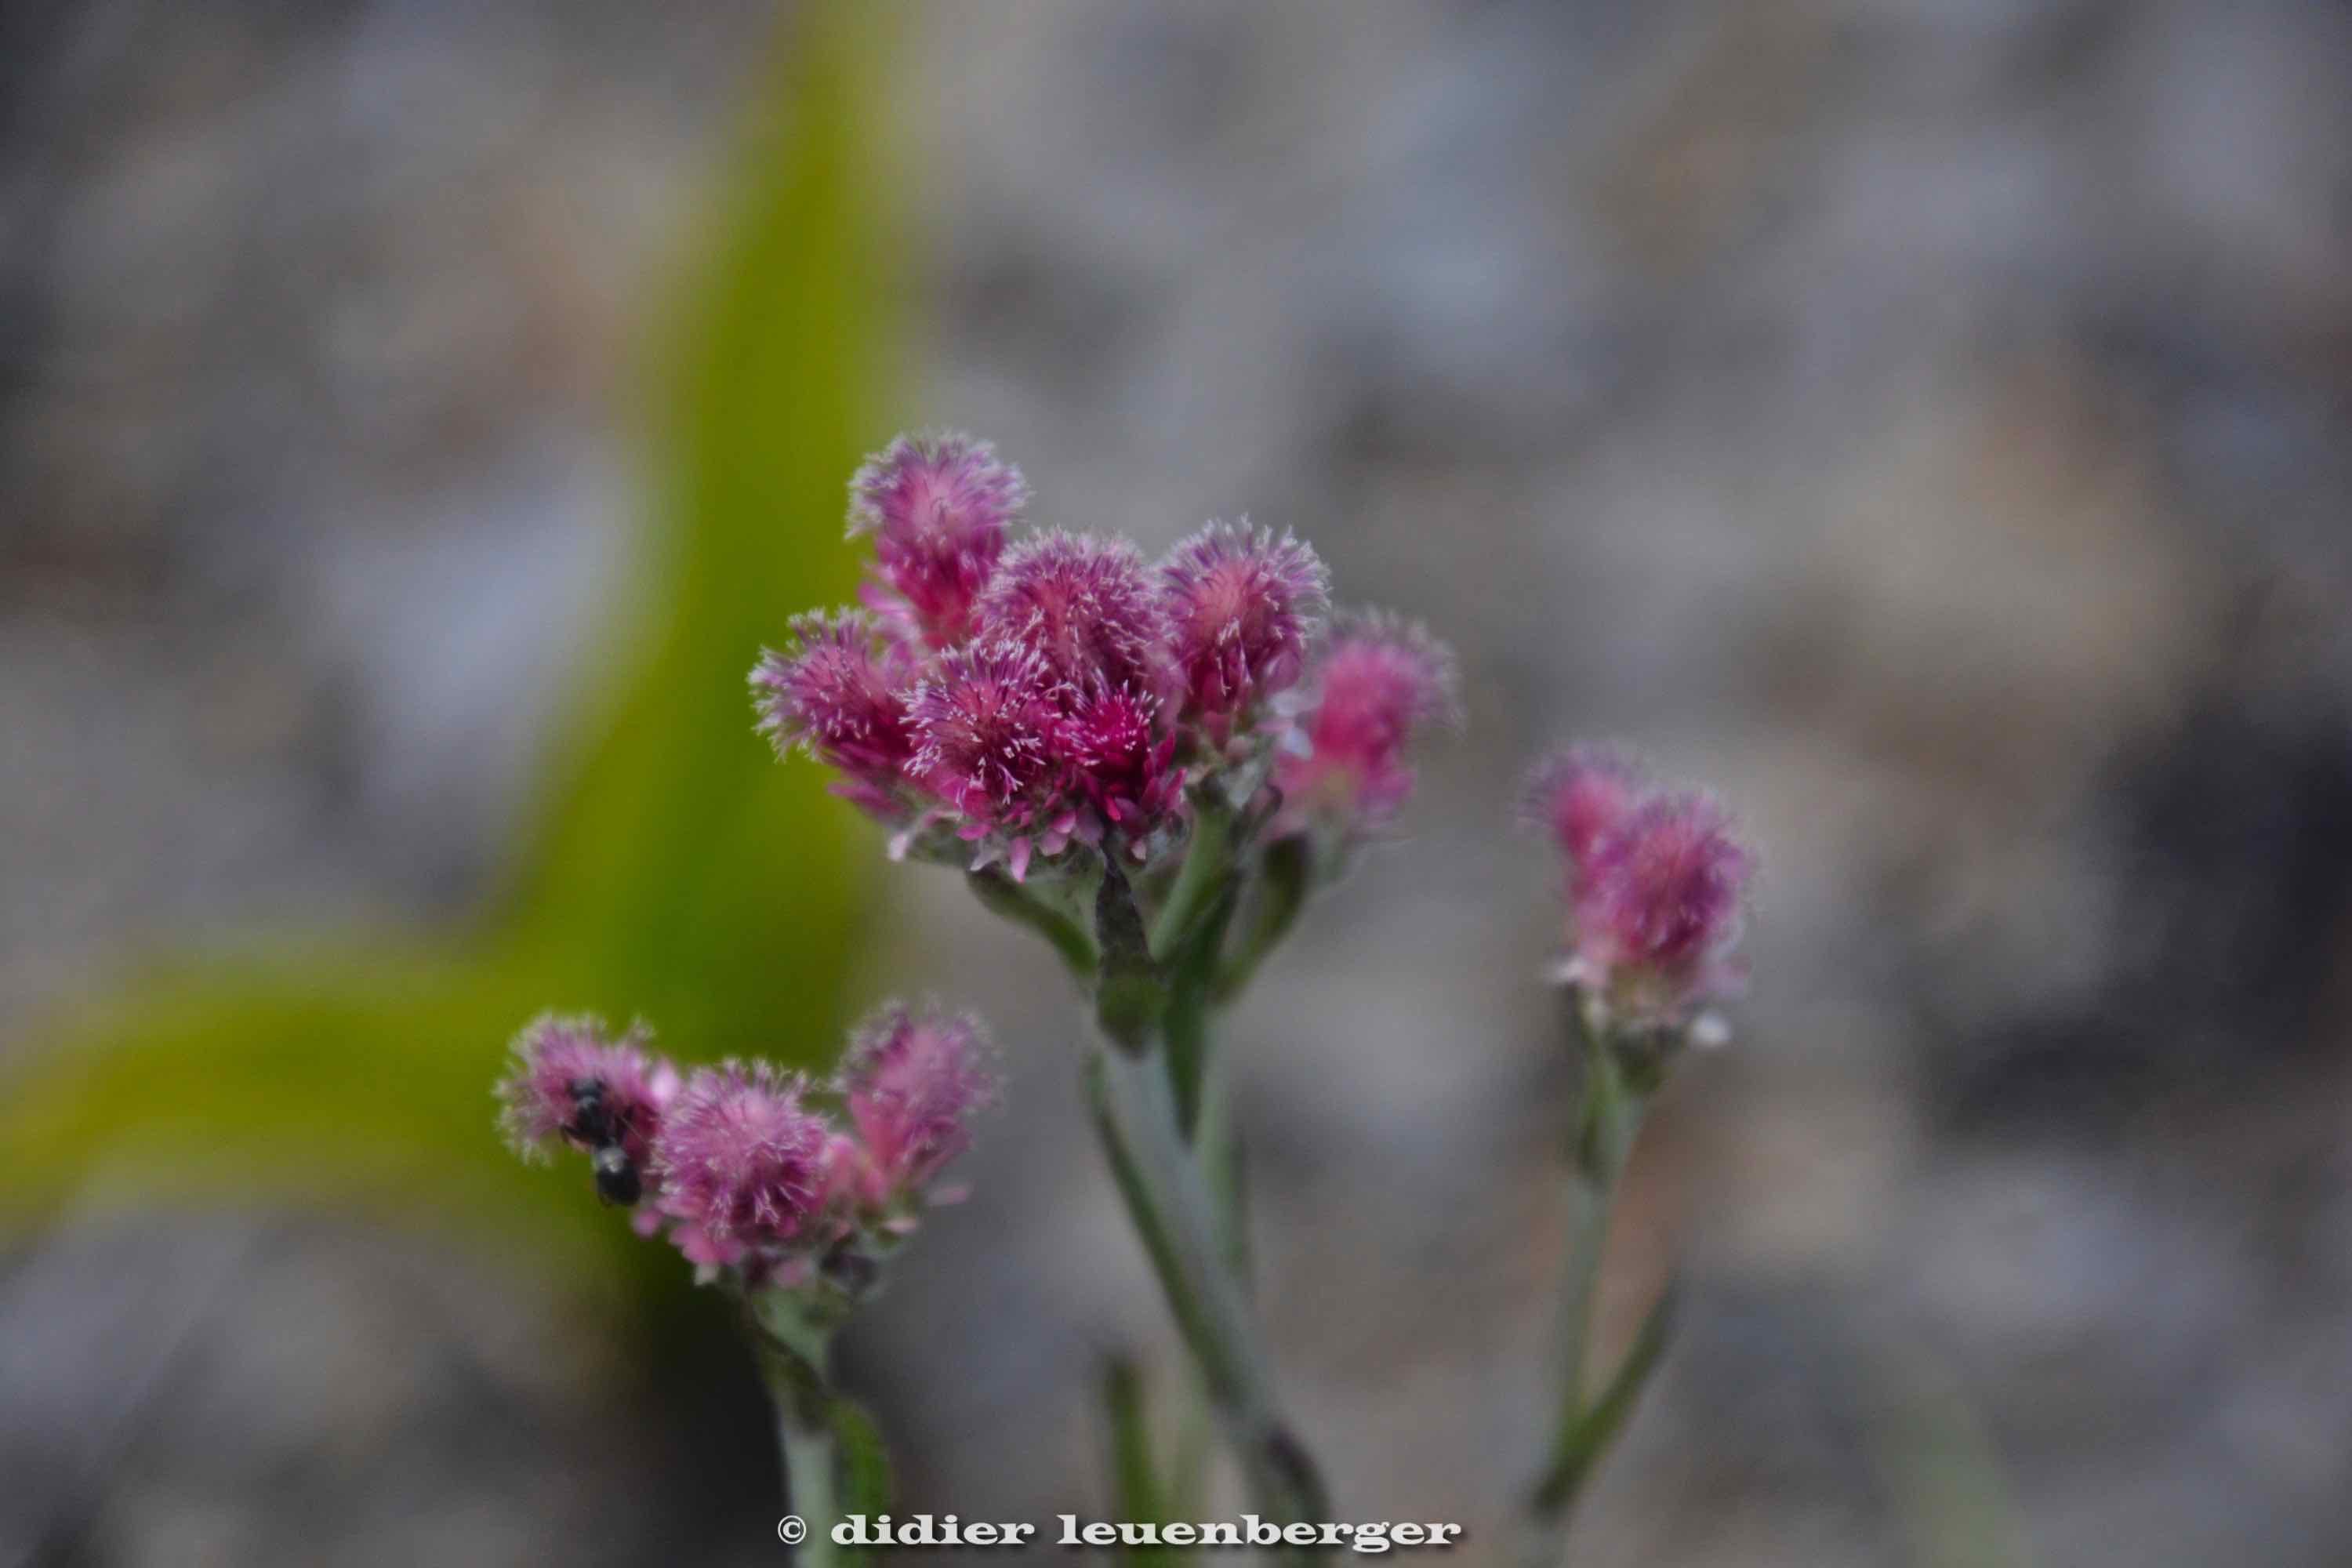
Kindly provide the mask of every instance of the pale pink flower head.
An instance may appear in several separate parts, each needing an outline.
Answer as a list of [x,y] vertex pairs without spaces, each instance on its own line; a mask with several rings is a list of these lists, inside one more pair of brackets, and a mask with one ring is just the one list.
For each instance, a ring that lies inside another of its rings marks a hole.
[[1406,753],[1417,732],[1433,721],[1450,721],[1455,715],[1454,659],[1449,649],[1419,626],[1379,611],[1341,616],[1312,674],[1308,705],[1299,716],[1297,731],[1277,757],[1274,779],[1284,794],[1283,826],[1293,829],[1315,822],[1336,824],[1351,836],[1378,829],[1390,822],[1410,795],[1415,779]]
[[1742,974],[1728,952],[1739,935],[1744,895],[1753,869],[1753,858],[1734,836],[1727,815],[1707,796],[1693,793],[1655,793],[1637,802],[1598,837],[1577,867],[1571,900],[1575,942],[1574,973],[1629,1017],[1671,1023],[1692,1005],[1737,989]]
[[1319,631],[1328,605],[1327,572],[1312,548],[1286,531],[1278,538],[1268,529],[1252,529],[1245,520],[1237,524],[1213,521],[1177,546],[1160,566],[1162,602],[1176,672],[1182,682],[1186,712],[1223,723],[1264,697],[1295,685],[1302,674],[1309,644]]
[[905,772],[963,816],[974,836],[999,828],[1019,833],[1064,808],[1065,765],[1059,750],[1066,687],[1040,653],[1017,642],[997,639],[946,651],[908,700],[908,711],[918,746]]
[[1528,826],[1551,835],[1563,858],[1570,887],[1575,887],[1598,842],[1627,815],[1650,788],[1644,770],[1631,752],[1610,745],[1580,744],[1559,749],[1538,763],[1529,775],[1523,795],[1522,816]]
[[991,444],[957,432],[899,437],[859,468],[850,482],[849,534],[874,536],[877,572],[898,601],[894,605],[934,647],[948,647],[970,635],[971,610],[1003,551],[1006,528],[1027,505],[1029,488],[1017,468],[999,460]]
[[869,616],[855,611],[802,614],[790,622],[791,640],[784,653],[765,650],[749,676],[760,731],[782,755],[793,744],[847,775],[836,790],[884,818],[896,815],[901,773],[916,747],[904,703],[913,681],[913,661],[905,646],[884,637]]
[[661,1182],[659,1210],[673,1221],[672,1239],[691,1261],[709,1267],[743,1262],[807,1240],[819,1217],[823,1153],[828,1129],[824,1120],[803,1106],[803,1081],[763,1063],[731,1063],[696,1071],[673,1102],[654,1147]]
[[1133,836],[1147,834],[1181,802],[1183,770],[1174,764],[1175,735],[1172,728],[1155,737],[1155,721],[1162,705],[1156,697],[1129,686],[1097,689],[1080,699],[1061,727],[1061,750],[1074,769],[1077,786],[1107,823]]
[[973,1016],[894,1003],[878,1009],[855,1030],[836,1081],[863,1153],[863,1170],[871,1184],[863,1195],[869,1205],[884,1205],[920,1191],[971,1144],[971,1122],[998,1094],[991,1047],[981,1024]]
[[1165,684],[1164,627],[1157,595],[1139,556],[1129,541],[1053,531],[1034,535],[1008,550],[979,605],[979,624],[984,637],[1015,641],[1041,655],[1056,676],[1075,689],[1099,685],[1158,692]]
[[649,1036],[640,1025],[614,1038],[596,1017],[547,1013],[528,1023],[511,1043],[511,1068],[496,1091],[503,1106],[499,1123],[514,1149],[526,1159],[546,1159],[560,1143],[590,1152],[616,1147],[633,1168],[645,1164],[680,1084],[676,1068],[644,1049]]

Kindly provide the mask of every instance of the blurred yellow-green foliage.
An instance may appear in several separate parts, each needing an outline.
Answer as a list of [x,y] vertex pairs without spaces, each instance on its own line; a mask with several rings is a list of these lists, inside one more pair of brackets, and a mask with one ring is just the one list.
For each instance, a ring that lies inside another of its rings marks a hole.
[[361,1204],[404,1219],[454,1225],[569,1271],[592,1290],[658,1291],[685,1272],[592,1201],[584,1173],[524,1167],[499,1142],[490,1089],[514,1028],[544,1005],[646,1016],[681,1058],[753,1052],[788,1062],[821,1063],[836,1045],[870,846],[814,768],[778,768],[751,731],[744,672],[793,609],[846,597],[856,569],[841,533],[845,479],[872,433],[881,288],[859,110],[865,25],[840,8],[814,7],[787,27],[733,166],[717,185],[714,218],[654,368],[657,545],[635,604],[615,607],[585,649],[581,715],[556,748],[505,897],[463,931],[353,934],[234,963],[166,963],[37,1043],[0,1118],[14,1172],[1,1201],[16,1226],[89,1198]]

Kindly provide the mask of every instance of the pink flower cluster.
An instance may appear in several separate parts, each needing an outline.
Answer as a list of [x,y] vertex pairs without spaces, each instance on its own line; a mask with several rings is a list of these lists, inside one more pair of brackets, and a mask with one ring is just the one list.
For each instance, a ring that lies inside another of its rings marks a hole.
[[513,1043],[514,1066],[499,1087],[504,1129],[520,1153],[540,1159],[562,1144],[589,1152],[603,1196],[635,1209],[635,1226],[648,1236],[663,1232],[706,1275],[733,1268],[749,1284],[793,1280],[842,1243],[908,1231],[940,1172],[969,1145],[971,1120],[996,1096],[987,1037],[975,1018],[891,1003],[856,1029],[838,1073],[823,1087],[764,1063],[730,1062],[685,1074],[647,1050],[642,1027],[611,1040],[596,1019],[546,1016],[529,1024]]
[[1350,832],[1379,826],[1411,790],[1402,748],[1418,724],[1450,709],[1450,660],[1422,631],[1380,616],[1359,618],[1327,643],[1328,573],[1305,542],[1245,524],[1209,523],[1153,566],[1126,540],[1051,531],[1009,539],[1030,493],[1019,473],[982,441],[955,435],[898,438],[862,467],[851,483],[850,534],[874,539],[873,574],[863,607],[798,616],[783,650],[764,652],[750,677],[760,728],[782,754],[795,745],[841,772],[836,790],[898,830],[893,851],[1003,862],[1021,879],[1034,858],[1117,841],[1139,861],[1182,839],[1188,786],[1217,774],[1243,775],[1255,792],[1270,753],[1280,752],[1276,786],[1301,798],[1288,820],[1302,826],[1314,813]]
[[1617,1015],[1643,1024],[1673,1025],[1695,1005],[1738,990],[1745,972],[1730,952],[1740,932],[1743,899],[1755,865],[1720,805],[1700,793],[1657,788],[1631,753],[1614,748],[1580,746],[1557,752],[1533,770],[1524,807],[1530,823],[1551,835],[1562,857],[1571,929],[1569,978],[1603,998]]

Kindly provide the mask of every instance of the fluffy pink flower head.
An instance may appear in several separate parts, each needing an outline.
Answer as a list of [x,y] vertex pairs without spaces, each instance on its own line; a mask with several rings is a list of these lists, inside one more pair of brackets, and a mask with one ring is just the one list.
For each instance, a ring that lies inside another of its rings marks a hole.
[[1336,822],[1350,834],[1377,829],[1390,821],[1410,795],[1415,778],[1405,753],[1417,731],[1433,721],[1450,721],[1455,710],[1452,652],[1421,627],[1380,611],[1343,616],[1313,674],[1310,706],[1300,715],[1293,746],[1278,755],[1274,779],[1285,795],[1284,823],[1292,829],[1314,821]]
[[1013,640],[1040,654],[1055,675],[1075,689],[1101,685],[1158,692],[1165,683],[1164,623],[1149,575],[1131,542],[1054,531],[1034,535],[1009,550],[979,604],[979,626],[986,637]]
[[731,1265],[806,1239],[818,1211],[826,1122],[802,1105],[803,1081],[761,1062],[698,1069],[673,1103],[654,1145],[661,1179],[660,1211],[676,1222],[671,1237],[688,1259],[701,1266]]
[[1183,771],[1173,764],[1175,736],[1172,729],[1155,740],[1153,725],[1161,705],[1155,697],[1130,687],[1097,689],[1079,700],[1061,728],[1061,749],[1075,769],[1077,785],[1106,822],[1132,835],[1146,834],[1176,806],[1181,798]]
[[1523,795],[1522,816],[1529,826],[1551,835],[1564,858],[1570,887],[1574,888],[1601,837],[1615,827],[1650,788],[1644,770],[1631,753],[1612,746],[1586,744],[1563,748],[1540,762],[1530,773]]
[[1237,525],[1213,521],[1178,545],[1160,566],[1163,605],[1174,663],[1182,682],[1186,712],[1223,723],[1263,697],[1295,685],[1303,671],[1309,641],[1318,633],[1328,606],[1328,574],[1310,546],[1286,532],[1277,539],[1269,529],[1252,529],[1245,520]]
[[1063,805],[1064,764],[1058,750],[1066,687],[1038,651],[1017,643],[1001,640],[950,649],[908,699],[908,710],[918,745],[905,770],[964,816],[974,836],[999,828],[1019,833]]
[[973,605],[992,574],[1003,547],[1006,526],[1024,509],[1030,490],[1017,468],[998,459],[991,444],[951,431],[937,435],[901,436],[862,465],[851,480],[850,535],[873,535],[878,573],[897,596],[898,608],[932,647],[946,647],[969,636]]
[[640,1026],[614,1039],[597,1018],[549,1014],[528,1023],[512,1042],[512,1068],[496,1089],[502,1104],[501,1125],[515,1150],[528,1159],[545,1159],[560,1142],[590,1152],[615,1146],[634,1168],[647,1161],[667,1109],[678,1092],[678,1075],[672,1064],[644,1050],[647,1034]]
[[835,790],[885,818],[896,814],[899,777],[916,745],[905,710],[905,693],[911,685],[911,660],[902,644],[882,640],[871,617],[856,611],[798,615],[790,624],[792,639],[785,653],[765,650],[749,676],[760,731],[782,754],[793,743],[848,776]]
[[1721,808],[1703,795],[1663,792],[1640,800],[1599,835],[1577,866],[1571,902],[1575,931],[1574,973],[1629,1016],[1669,1023],[1693,1004],[1736,989],[1741,974],[1728,953],[1739,932],[1743,896],[1754,865]]
[[918,1192],[968,1147],[972,1117],[994,1100],[996,1087],[986,1035],[975,1017],[892,1003],[873,1013],[855,1032],[836,1081],[863,1152],[864,1203],[877,1207]]

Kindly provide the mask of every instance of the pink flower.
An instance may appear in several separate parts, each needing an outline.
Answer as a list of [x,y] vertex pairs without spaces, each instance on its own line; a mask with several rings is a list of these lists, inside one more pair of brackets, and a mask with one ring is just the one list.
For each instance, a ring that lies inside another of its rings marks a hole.
[[1416,731],[1432,721],[1450,720],[1454,711],[1452,653],[1422,627],[1381,612],[1342,617],[1313,673],[1309,705],[1301,715],[1290,747],[1278,755],[1274,778],[1285,796],[1283,826],[1291,830],[1317,821],[1336,824],[1351,835],[1377,829],[1390,821],[1410,795],[1415,778],[1405,753]]
[[1268,529],[1252,530],[1245,521],[1236,525],[1213,521],[1176,547],[1160,567],[1162,600],[1175,666],[1183,684],[1186,712],[1222,722],[1262,698],[1295,684],[1303,671],[1307,647],[1328,608],[1328,574],[1312,549],[1286,531],[1278,540]]
[[1054,531],[1034,535],[1009,550],[982,599],[977,616],[984,637],[1013,641],[1037,652],[1059,679],[1075,689],[1129,686],[1156,694],[1165,683],[1164,627],[1157,597],[1139,554],[1129,542]]
[[831,613],[809,613],[793,617],[788,654],[765,649],[749,677],[761,732],[782,754],[793,743],[849,776],[837,790],[879,816],[890,817],[899,813],[898,793],[903,768],[914,751],[914,738],[905,712],[905,695],[912,684],[912,661],[904,645],[881,639],[870,616],[854,610]]
[[1706,795],[1662,792],[1641,799],[1594,838],[1588,853],[1573,861],[1574,973],[1629,1016],[1659,1022],[1672,1021],[1695,1003],[1738,989],[1742,974],[1728,954],[1740,931],[1742,897],[1754,868],[1751,856],[1734,837],[1727,814]]
[[1128,686],[1097,691],[1080,700],[1061,728],[1060,748],[1076,771],[1077,785],[1107,823],[1133,834],[1146,834],[1178,805],[1184,772],[1173,764],[1174,731],[1154,739],[1154,721],[1160,705],[1155,698]]
[[763,1063],[730,1064],[696,1071],[672,1105],[655,1144],[655,1159],[661,1176],[660,1212],[675,1222],[671,1239],[692,1262],[708,1267],[736,1263],[801,1241],[817,1215],[827,1123],[803,1106],[803,1081]]
[[999,460],[991,444],[951,431],[940,435],[901,436],[863,465],[851,480],[850,535],[873,534],[878,572],[896,599],[886,603],[936,648],[961,641],[970,633],[972,605],[992,574],[1003,547],[1005,529],[1024,509],[1030,491],[1017,468]]
[[636,1026],[616,1039],[609,1039],[602,1021],[586,1016],[563,1016],[549,1012],[528,1023],[512,1042],[512,1068],[496,1089],[503,1106],[500,1123],[514,1149],[526,1159],[545,1159],[559,1143],[592,1152],[614,1147],[635,1169],[647,1161],[667,1109],[678,1091],[678,1074],[669,1061],[646,1053],[646,1030]]
[[1529,825],[1551,834],[1561,851],[1573,887],[1598,841],[1624,817],[1648,788],[1644,771],[1630,752],[1613,747],[1587,744],[1565,748],[1546,758],[1531,772],[1523,796],[1522,816]]
[[856,1029],[836,1081],[863,1152],[864,1202],[875,1207],[922,1188],[969,1146],[971,1118],[993,1100],[997,1090],[986,1037],[977,1019],[966,1015],[949,1015],[931,1005],[919,1010],[892,1003],[877,1011]]
[[1041,653],[1015,642],[1001,640],[948,650],[909,698],[907,709],[918,746],[905,771],[965,816],[973,837],[1000,827],[1019,834],[1066,805],[1059,736],[1066,688]]

